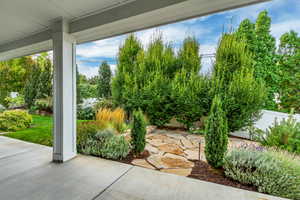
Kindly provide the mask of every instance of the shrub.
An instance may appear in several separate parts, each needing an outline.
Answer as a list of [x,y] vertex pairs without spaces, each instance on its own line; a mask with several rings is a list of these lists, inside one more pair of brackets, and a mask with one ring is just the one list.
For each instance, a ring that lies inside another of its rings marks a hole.
[[[148,81],[148,82],[143,89],[142,94],[142,100],[141,107],[149,119],[151,124],[159,126],[163,126],[169,122],[175,114],[174,109],[174,103],[172,100],[172,91],[171,87],[170,80],[161,73],[157,73],[153,75],[153,79]],[[141,94],[136,93],[140,96]]]
[[193,74],[191,75],[185,71],[177,73],[172,83],[172,98],[174,103],[174,107],[175,115],[177,121],[183,123],[187,129],[191,128],[195,122],[200,121],[201,117],[207,115],[209,111],[209,106],[211,101],[207,91],[209,91],[209,81],[206,77],[202,77],[197,74]]
[[223,105],[228,121],[228,125],[229,131],[235,131],[247,126],[251,126],[255,120],[259,117],[259,112],[264,106],[266,95],[266,90],[263,82],[255,79],[254,75],[253,60],[251,55],[247,48],[245,43],[238,41],[238,38],[232,34],[223,35],[217,51],[216,60],[212,80],[212,87],[211,91],[212,95],[220,95],[223,101]]
[[51,97],[49,97],[47,98],[39,99],[35,101],[35,105],[34,103],[36,109],[40,111],[46,111],[51,113],[52,111],[53,113],[53,101]]
[[87,139],[86,149],[85,147],[84,152],[84,153],[102,157],[104,158],[113,159],[120,159],[124,158],[129,154],[130,150],[130,145],[128,141],[127,142],[124,136],[117,135],[115,134],[115,130],[111,129],[104,129],[93,136]]
[[205,153],[206,159],[210,165],[216,168],[222,167],[225,154],[227,150],[228,138],[228,133],[227,120],[224,113],[222,108],[222,104],[220,98],[216,95],[213,100],[211,109],[209,115],[209,116],[206,122],[205,145]]
[[253,125],[256,120],[260,118],[260,109],[264,106],[264,102],[266,97],[266,92],[265,87],[263,83],[255,80],[253,74],[253,70],[245,68],[238,71],[233,74],[232,80],[229,84],[225,95],[224,102],[224,106],[226,114],[228,121],[228,126],[231,132],[232,131],[238,130],[242,128]]
[[277,147],[291,152],[300,153],[300,123],[295,120],[291,114],[288,118],[289,119],[284,119],[280,122],[278,122],[276,118],[276,120],[274,126],[269,128],[266,133],[260,134],[259,140],[263,145]]
[[11,110],[7,111],[4,111],[4,112],[0,114],[0,130],[9,131],[15,131],[27,128],[32,124],[32,116],[28,114],[28,112],[27,111],[19,110]]
[[266,193],[287,198],[296,199],[300,199],[300,162],[299,157],[295,157],[295,155],[289,154],[286,152],[275,151],[269,150],[262,150],[246,148],[239,148],[232,151],[225,157],[225,161],[224,166],[226,176],[231,178],[244,184],[250,184],[256,186],[260,192]]
[[133,149],[134,153],[136,153],[138,154],[143,152],[146,144],[146,140],[145,135],[146,137],[146,124],[142,111],[138,110],[140,111],[135,111],[133,114],[133,127],[131,131],[131,138],[132,138],[131,142]]
[[92,137],[100,130],[104,129],[105,127],[98,125],[100,124],[94,121],[93,121],[91,122],[84,122],[78,123],[77,128],[77,148],[78,152],[83,153],[87,146],[87,140]]
[[91,107],[87,107],[83,108],[80,106],[78,106],[77,109],[77,119],[84,120],[95,120],[95,112],[93,108]]

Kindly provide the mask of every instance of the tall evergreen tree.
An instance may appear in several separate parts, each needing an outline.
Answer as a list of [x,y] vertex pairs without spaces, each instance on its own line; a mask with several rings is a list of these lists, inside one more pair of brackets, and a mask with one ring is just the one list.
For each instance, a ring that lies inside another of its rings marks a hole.
[[193,37],[187,37],[184,41],[182,47],[179,52],[178,58],[180,66],[181,69],[185,69],[186,71],[198,74],[201,68],[201,59],[199,51],[200,47],[198,41]]
[[209,116],[206,122],[205,141],[205,153],[206,159],[210,165],[216,168],[222,167],[227,149],[228,139],[228,129],[226,116],[223,110],[221,101],[220,97],[216,96],[215,96],[213,100]]
[[101,98],[107,98],[111,96],[111,81],[112,73],[110,67],[105,60],[100,66],[98,72],[99,72],[98,79],[98,97]]
[[222,98],[224,111],[226,112],[226,116],[228,120],[228,127],[230,131],[235,131],[247,126],[252,125],[259,115],[260,110],[263,108],[265,100],[265,89],[264,85],[260,80],[256,80],[254,77],[251,54],[248,51],[245,43],[239,40],[235,34],[224,34],[221,40],[217,50],[216,60],[212,80],[211,96],[219,95]]
[[142,46],[140,42],[133,34],[130,34],[126,39],[123,45],[119,48],[118,59],[116,75],[112,82],[112,94],[114,101],[115,104],[120,106],[124,104],[124,100],[123,96],[124,88],[125,77],[127,73],[132,73],[134,68],[135,67],[138,54],[142,49]]

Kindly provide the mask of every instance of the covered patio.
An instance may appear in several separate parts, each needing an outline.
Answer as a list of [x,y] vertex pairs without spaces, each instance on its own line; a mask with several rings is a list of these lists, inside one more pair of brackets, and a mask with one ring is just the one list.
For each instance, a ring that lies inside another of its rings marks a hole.
[[21,1],[16,1],[6,0],[1,2],[0,13],[0,18],[5,20],[0,20],[0,26],[4,28],[0,31],[0,61],[22,56],[29,55],[45,51],[53,50],[54,78],[54,128],[53,133],[54,139],[52,160],[56,162],[64,162],[76,156],[76,60],[76,44],[107,38],[118,35],[174,22],[199,16],[202,16],[226,10],[262,2],[266,0],[225,0],[221,1],[215,0],[154,0],[150,1],[146,0],[100,0],[75,1],[71,0],[61,1],[54,0],[50,1],[45,0],[36,2],[35,0]]
[[54,109],[53,148],[24,142],[0,136],[0,199],[22,199],[26,200],[55,199],[96,199],[152,199],[203,199],[207,200],[214,199],[235,200],[282,199],[276,197],[201,181],[111,161],[87,156],[77,155],[76,144],[76,45],[86,42],[103,39],[148,28],[240,7],[262,2],[266,0],[124,0],[90,0],[82,1],[67,0],[63,1],[55,0],[29,0],[25,1],[3,0],[0,6],[0,25],[2,29],[0,33],[0,61],[27,55],[53,50],[54,78]]
[[194,199],[203,200],[213,200],[217,199],[230,200],[278,200],[283,198],[275,197],[263,194],[193,179],[134,166],[88,156],[79,155],[75,158],[63,164],[58,164],[51,162],[52,148],[25,142],[0,136],[0,198],[12,200],[51,200],[55,199],[90,200],[139,200],[137,199],[152,200],[166,199],[175,200],[190,200]]

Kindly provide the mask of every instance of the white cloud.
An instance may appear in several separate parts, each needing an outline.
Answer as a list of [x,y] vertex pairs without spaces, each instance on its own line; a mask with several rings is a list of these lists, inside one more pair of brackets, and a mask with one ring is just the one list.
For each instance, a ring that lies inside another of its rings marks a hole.
[[182,23],[173,24],[156,28],[154,28],[142,31],[137,33],[137,36],[145,47],[148,45],[152,38],[156,34],[161,33],[163,37],[163,41],[167,43],[169,42],[174,43],[179,43],[183,41],[187,36],[195,36],[200,37],[204,34],[208,33],[211,31],[209,29],[205,29],[199,26],[196,27],[186,23],[187,22],[180,22]]
[[90,78],[97,75],[98,73],[98,67],[89,66],[81,64],[78,64],[78,69],[79,73],[84,75],[89,78]]
[[87,58],[100,57],[106,57],[111,58],[117,56],[117,54],[119,47],[121,43],[124,39],[124,36],[121,36],[117,37],[101,40],[93,42],[89,44],[85,44],[79,45],[77,47],[77,55],[83,57]]
[[282,34],[283,34],[291,30],[293,30],[299,33],[300,33],[300,19],[294,18],[296,19],[293,19],[282,21],[278,23],[274,24],[272,24],[271,29],[271,33],[278,41]]
[[214,54],[216,52],[217,46],[216,44],[211,44],[201,45],[200,43],[200,54]]
[[[92,76],[97,76],[98,74],[98,67],[94,66],[89,66],[79,62],[78,65],[78,69],[79,73],[84,75],[89,78],[94,77]],[[116,64],[109,64],[111,68],[112,74],[115,75],[116,69]]]

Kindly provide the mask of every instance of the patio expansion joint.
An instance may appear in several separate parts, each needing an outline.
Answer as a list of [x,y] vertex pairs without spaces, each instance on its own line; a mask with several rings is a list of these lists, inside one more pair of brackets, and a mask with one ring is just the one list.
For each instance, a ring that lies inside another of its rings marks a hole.
[[124,176],[132,169],[136,166],[132,166],[128,169],[115,180],[110,184],[106,187],[99,193],[90,200],[97,200],[98,198],[99,197],[107,190],[113,185],[117,182]]

